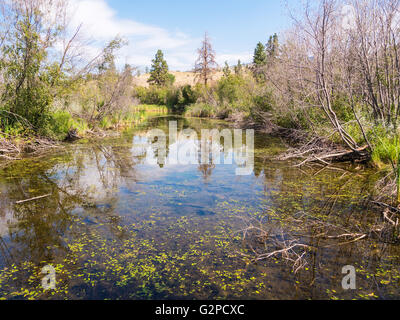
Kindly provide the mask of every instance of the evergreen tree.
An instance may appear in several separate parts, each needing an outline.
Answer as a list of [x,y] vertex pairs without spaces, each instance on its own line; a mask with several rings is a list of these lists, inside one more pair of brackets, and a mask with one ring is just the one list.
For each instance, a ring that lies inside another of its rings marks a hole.
[[238,60],[238,64],[234,67],[235,73],[237,75],[241,75],[243,68],[242,63],[241,65],[241,60]]
[[264,66],[266,66],[268,57],[267,58],[267,54],[265,46],[260,42],[259,42],[255,50],[253,62],[254,66],[253,67],[253,71],[255,79],[259,82],[261,82],[265,81]]
[[276,58],[279,54],[279,42],[277,34],[276,33],[272,36],[270,36],[269,40],[266,47],[266,50],[269,58]]
[[152,85],[163,86],[169,83],[170,79],[169,74],[169,69],[166,61],[164,58],[163,52],[160,50],[158,50],[154,60],[152,60],[152,66],[150,72],[150,78],[148,79],[148,83]]
[[253,62],[256,67],[260,67],[266,65],[267,61],[267,56],[265,46],[260,42],[259,42],[255,50],[254,55]]
[[229,77],[231,74],[231,69],[227,61],[225,63],[225,67],[223,68],[223,72],[225,77]]

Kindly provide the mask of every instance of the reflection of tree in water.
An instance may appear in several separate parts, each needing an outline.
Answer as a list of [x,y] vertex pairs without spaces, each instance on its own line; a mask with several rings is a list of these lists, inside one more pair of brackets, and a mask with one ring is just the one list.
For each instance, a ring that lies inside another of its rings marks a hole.
[[36,263],[43,261],[51,261],[54,257],[55,251],[66,249],[63,242],[62,237],[72,222],[70,212],[76,205],[76,199],[61,193],[59,189],[53,187],[53,185],[48,183],[43,177],[48,175],[44,170],[40,170],[35,174],[30,174],[28,178],[18,178],[13,180],[13,183],[8,185],[9,189],[8,194],[12,203],[14,203],[18,200],[30,198],[32,193],[26,192],[31,188],[38,188],[33,193],[51,193],[52,195],[46,198],[21,204],[14,204],[12,209],[14,221],[9,229],[9,234],[12,245],[19,244],[13,251],[13,255],[28,261]]
[[118,186],[122,181],[138,183],[138,174],[135,167],[142,160],[137,157],[133,157],[130,150],[130,147],[126,146],[102,146],[97,144],[92,148],[92,153],[95,159],[97,169],[104,188],[110,190]]
[[[245,237],[245,244],[251,253],[250,257],[259,264],[263,262],[268,264],[271,258],[278,258],[288,263],[288,274],[294,274],[300,290],[309,299],[321,297],[321,287],[327,287],[331,290],[341,290],[342,268],[346,265],[365,266],[367,274],[382,275],[383,265],[391,269],[399,264],[400,240],[393,231],[394,227],[382,219],[382,214],[365,204],[363,196],[371,193],[372,187],[368,176],[349,171],[343,168],[328,168],[325,173],[313,167],[302,171],[292,168],[274,168],[272,164],[269,168],[264,168],[265,212],[261,212],[258,218],[242,217],[246,224],[243,230]],[[361,285],[370,292],[378,292],[380,296],[384,296],[385,289],[376,281],[373,285],[365,278]],[[352,298],[350,292],[348,298]]]
[[198,168],[198,169],[202,174],[203,176],[203,178],[207,183],[212,175],[214,168],[215,170],[215,165],[213,164],[200,164]]
[[[23,174],[24,170],[23,165],[16,163],[5,171],[5,175],[13,178],[11,183],[7,182],[3,184],[4,189],[0,197],[1,206],[8,206],[13,215],[13,222],[9,229],[10,245],[15,259],[37,263],[43,261],[53,261],[56,256],[64,254],[68,249],[64,241],[65,236],[68,236],[69,228],[75,223],[74,214],[83,210],[85,215],[94,216],[97,220],[106,221],[110,231],[114,231],[118,222],[115,216],[115,210],[119,199],[117,193],[113,191],[123,182],[127,183],[134,183],[138,181],[135,165],[144,159],[137,157],[132,157],[128,143],[111,146],[93,145],[92,147],[76,150],[71,153],[71,157],[59,158],[55,161],[41,160],[39,165]],[[99,182],[106,193],[105,198],[99,199],[98,191],[90,188],[86,184]],[[50,193],[49,197],[20,204],[14,204],[20,200],[28,199]],[[87,173],[94,170],[99,174],[94,181],[88,181]],[[97,199],[108,205],[96,205]],[[0,251],[4,257],[3,248],[0,244]]]

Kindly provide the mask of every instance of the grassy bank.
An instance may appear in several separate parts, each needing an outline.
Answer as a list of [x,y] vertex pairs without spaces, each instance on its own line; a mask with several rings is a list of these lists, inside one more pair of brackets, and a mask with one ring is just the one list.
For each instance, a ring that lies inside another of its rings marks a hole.
[[3,131],[0,131],[0,158],[7,161],[18,160],[27,155],[37,155],[55,148],[60,147],[61,142],[65,141],[68,137],[71,131],[74,131],[77,137],[81,138],[96,137],[103,137],[110,134],[114,134],[122,130],[131,128],[141,124],[151,116],[164,115],[168,113],[168,109],[164,106],[148,105],[139,105],[130,107],[128,111],[111,116],[104,117],[100,122],[94,125],[89,123],[84,119],[72,116],[69,112],[63,111],[58,111],[51,114],[52,118],[47,136],[38,136],[33,130],[25,129],[22,127],[10,127]]

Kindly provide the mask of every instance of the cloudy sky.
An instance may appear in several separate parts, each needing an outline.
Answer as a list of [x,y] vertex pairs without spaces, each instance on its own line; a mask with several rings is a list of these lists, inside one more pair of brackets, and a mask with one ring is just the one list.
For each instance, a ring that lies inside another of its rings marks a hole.
[[143,68],[150,65],[157,49],[163,49],[171,70],[177,70],[184,71],[192,69],[196,58],[196,50],[199,46],[204,32],[208,32],[216,51],[219,64],[223,65],[224,61],[234,64],[240,59],[244,62],[250,62],[255,47],[258,41],[267,42],[268,37],[275,32],[283,31],[289,23],[287,16],[286,2],[292,5],[296,0],[205,0],[199,1],[187,0],[71,0],[71,8],[73,15],[72,27],[82,23],[84,34],[93,40],[88,50],[93,50],[118,35],[128,40],[129,44],[119,53],[119,63],[128,63]]

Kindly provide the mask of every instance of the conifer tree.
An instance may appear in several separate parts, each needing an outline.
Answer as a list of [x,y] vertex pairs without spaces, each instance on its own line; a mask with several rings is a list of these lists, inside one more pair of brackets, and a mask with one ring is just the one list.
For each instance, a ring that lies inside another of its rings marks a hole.
[[255,79],[259,82],[261,82],[265,81],[264,67],[267,65],[268,59],[266,49],[264,45],[260,42],[259,41],[256,48],[254,53],[253,66],[253,71]]
[[243,68],[241,61],[242,60],[238,60],[238,62],[236,66],[235,65],[234,69],[236,75],[241,75]]
[[272,36],[270,36],[269,40],[266,47],[266,50],[269,58],[275,58],[278,56],[279,52],[279,42],[277,34],[276,33]]
[[223,72],[225,77],[229,77],[231,74],[231,69],[227,61],[225,63],[225,67],[223,68]]
[[169,74],[169,70],[168,65],[161,50],[158,50],[154,60],[152,60],[152,66],[150,72],[150,76],[147,82],[151,84],[151,85],[164,86],[170,81]]
[[254,55],[253,62],[256,67],[260,67],[266,65],[267,61],[267,56],[265,46],[260,42],[259,42],[255,50]]

